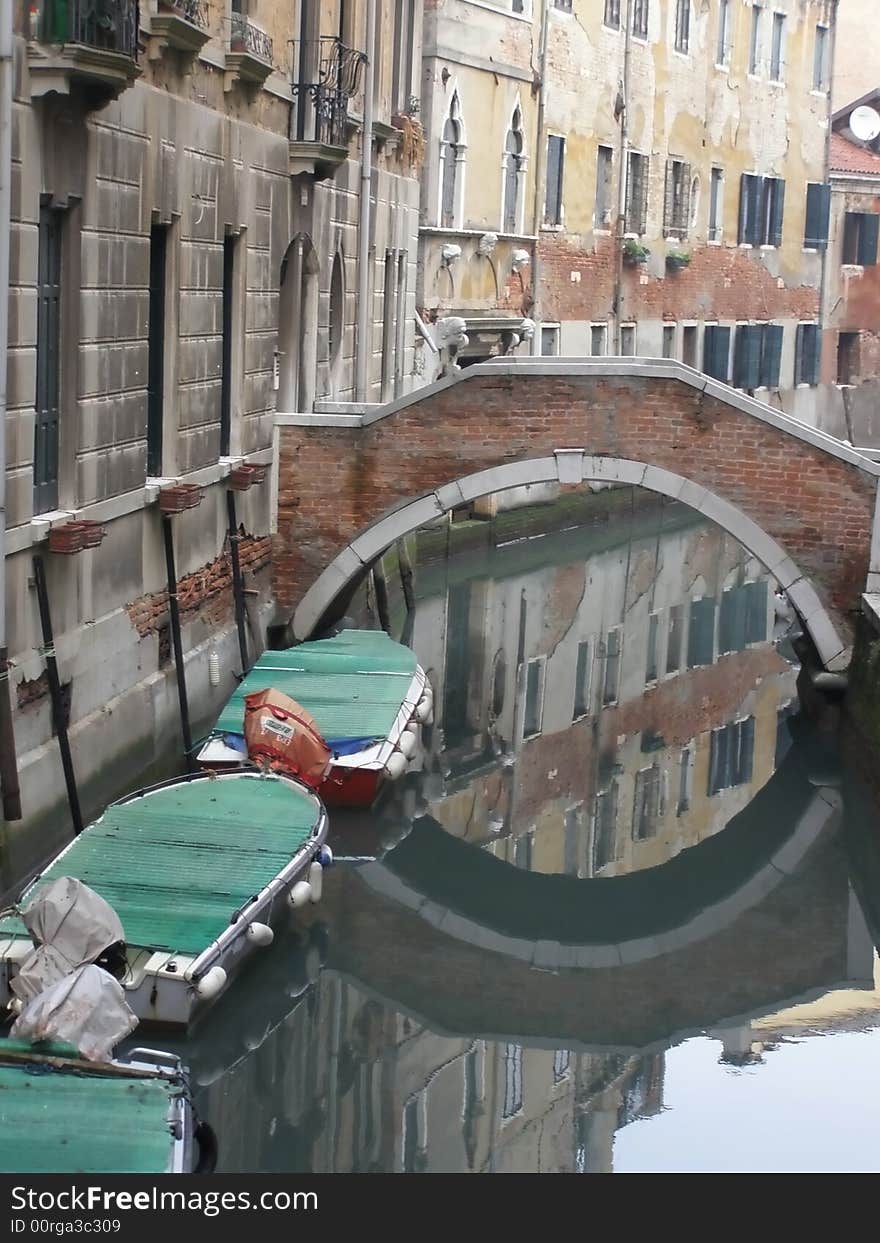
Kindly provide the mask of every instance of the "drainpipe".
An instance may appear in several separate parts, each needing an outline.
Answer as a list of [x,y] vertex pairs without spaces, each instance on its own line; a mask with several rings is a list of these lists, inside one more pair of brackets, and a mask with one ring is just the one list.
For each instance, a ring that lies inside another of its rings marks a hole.
[[538,302],[540,271],[540,259],[539,238],[543,213],[542,190],[546,193],[546,188],[543,183],[546,175],[546,144],[544,139],[545,100],[547,53],[550,0],[544,0],[539,48],[539,87],[537,117],[537,144],[535,164],[534,233],[539,236],[534,248],[532,268],[532,302],[531,317],[537,320],[539,326],[533,337],[532,354],[541,355],[541,320],[538,314]]
[[371,321],[370,238],[373,123],[374,115],[374,76],[376,0],[367,0],[366,12],[365,67],[360,199],[357,321],[356,400],[366,402],[369,395],[369,361],[371,353]]
[[622,110],[620,116],[620,147],[618,177],[618,203],[617,226],[613,237],[616,245],[614,298],[612,307],[615,329],[615,354],[620,355],[622,351],[622,335],[621,331],[623,288],[623,238],[625,230],[627,181],[629,77],[631,45],[631,0],[626,1],[624,19],[624,52],[622,94]]
[[[833,114],[832,89],[836,50],[837,27],[839,0],[832,0],[829,58],[829,81],[824,160],[824,180],[830,185],[830,152]],[[826,386],[830,394],[830,387],[822,384],[822,367],[825,351],[825,334],[828,327],[826,309],[828,260],[830,241],[830,235],[821,255],[819,297],[820,389]],[[844,410],[850,442],[854,443],[849,409],[844,398]],[[831,218],[831,203],[829,194],[829,235]]]
[[6,627],[6,576],[5,567],[6,545],[6,424],[7,391],[9,273],[11,218],[11,158],[13,75],[13,43],[12,4],[3,2],[0,6],[0,788],[4,821],[21,820],[21,806],[11,710]]

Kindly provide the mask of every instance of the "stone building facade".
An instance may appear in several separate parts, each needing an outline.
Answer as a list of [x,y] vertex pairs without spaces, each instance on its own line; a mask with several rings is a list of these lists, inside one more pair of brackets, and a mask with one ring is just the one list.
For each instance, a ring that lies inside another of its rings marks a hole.
[[[426,24],[425,75],[428,151],[422,197],[422,263],[420,297],[426,316],[463,318],[469,336],[483,315],[499,335],[490,352],[509,352],[511,325],[501,320],[521,313],[538,323],[533,352],[579,356],[594,354],[672,356],[765,399],[811,424],[842,435],[842,426],[819,400],[820,300],[826,232],[810,238],[805,227],[825,184],[835,6],[832,0],[781,0],[771,8],[738,0],[520,0],[515,3],[439,0]],[[506,230],[505,202],[516,202],[516,229]],[[471,343],[462,356],[486,356]],[[443,262],[450,245],[462,253]]]
[[[45,673],[31,558],[44,555],[60,675],[67,690],[73,756],[86,815],[150,765],[180,753],[175,673],[171,663],[161,495],[176,484],[198,485],[202,502],[172,520],[186,668],[194,729],[228,696],[240,664],[231,596],[228,493],[233,469],[271,464],[275,411],[310,410],[321,400],[374,399],[405,392],[412,381],[420,141],[412,106],[419,76],[421,4],[252,0],[128,0],[117,3],[28,4],[16,1],[15,26],[6,537],[10,689],[26,828],[6,826],[12,873],[29,867],[69,833]],[[273,489],[271,476],[234,496],[254,649],[271,617],[269,571]],[[74,520],[101,524],[100,545],[70,556],[48,551],[64,537],[52,533]],[[209,679],[209,653],[217,650],[221,680]]]

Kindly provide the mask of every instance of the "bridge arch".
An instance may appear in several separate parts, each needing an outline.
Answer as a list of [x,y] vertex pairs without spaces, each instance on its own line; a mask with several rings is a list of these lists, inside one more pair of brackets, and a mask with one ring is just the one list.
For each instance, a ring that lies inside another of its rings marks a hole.
[[768,569],[786,592],[825,667],[834,670],[847,668],[852,653],[808,578],[780,544],[758,526],[744,511],[706,488],[671,471],[639,461],[591,455],[581,448],[556,449],[552,455],[504,464],[469,475],[404,504],[370,524],[335,557],[308,590],[294,613],[293,630],[295,639],[308,639],[338,595],[393,543],[426,523],[460,506],[504,489],[551,483],[574,484],[596,482],[638,486],[691,506],[735,538]]
[[733,534],[781,580],[827,668],[847,667],[855,613],[862,593],[880,590],[880,518],[877,513],[879,465],[847,445],[677,361],[645,358],[505,358],[473,366],[384,405],[318,407],[315,413],[277,415],[277,529],[272,556],[278,604],[297,610],[290,627],[295,638],[309,635],[328,603],[340,596],[373,556],[409,530],[469,500],[503,488],[558,481],[568,484],[594,480],[640,485],[688,504]]

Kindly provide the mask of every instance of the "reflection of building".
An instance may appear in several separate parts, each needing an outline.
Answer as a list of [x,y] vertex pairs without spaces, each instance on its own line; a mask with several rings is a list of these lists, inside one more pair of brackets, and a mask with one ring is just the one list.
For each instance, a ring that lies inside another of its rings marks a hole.
[[227,1076],[204,1089],[199,1105],[220,1135],[222,1169],[329,1172],[597,1172],[610,1170],[614,1132],[634,1119],[656,1112],[662,1105],[663,1055],[586,1054],[513,1042],[443,1036],[370,997],[333,973],[324,973],[303,1004]]
[[[431,812],[455,834],[461,833],[463,804],[471,800],[468,835],[522,868],[579,875],[612,875],[658,864],[717,831],[746,806],[775,770],[779,714],[794,696],[794,673],[772,649],[775,598],[766,571],[722,532],[676,504],[631,511],[618,503],[630,493],[612,492],[596,497],[596,516],[612,517],[609,526],[583,527],[580,557],[571,549],[564,565],[545,557],[555,537],[543,541],[531,567],[522,552],[505,573],[502,549],[490,575],[456,578],[443,595],[420,599],[413,641],[436,684],[437,721],[444,731],[444,764],[451,769],[444,803],[431,802]],[[498,756],[516,757],[514,769],[499,764]]]

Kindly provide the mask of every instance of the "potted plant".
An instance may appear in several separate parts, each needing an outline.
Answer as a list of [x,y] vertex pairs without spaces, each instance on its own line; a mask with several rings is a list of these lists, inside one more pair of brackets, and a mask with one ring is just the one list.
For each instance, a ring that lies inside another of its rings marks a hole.
[[666,267],[672,270],[678,270],[686,267],[689,265],[691,257],[689,252],[673,249],[667,252],[666,259]]
[[623,258],[626,263],[637,265],[645,263],[650,255],[650,250],[639,242],[634,238],[625,238],[623,245]]

